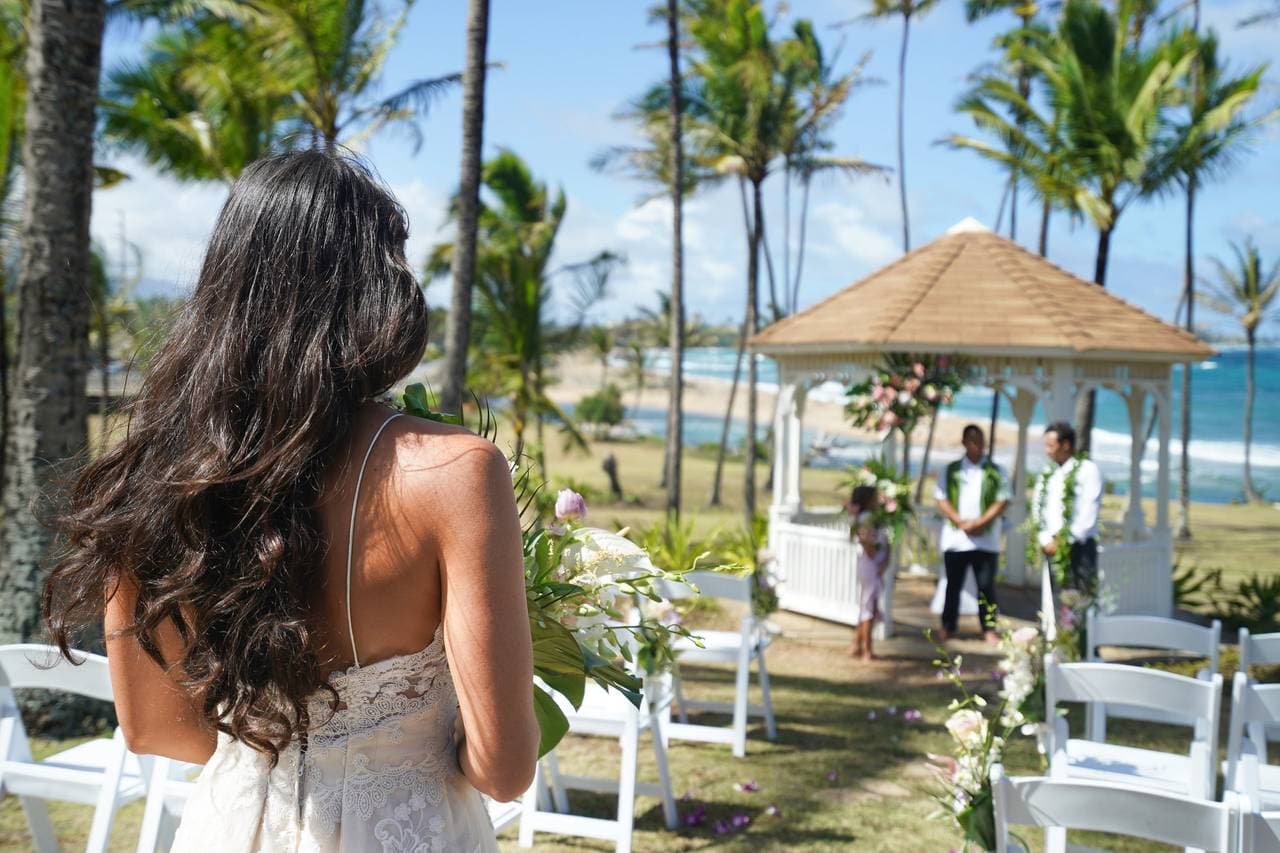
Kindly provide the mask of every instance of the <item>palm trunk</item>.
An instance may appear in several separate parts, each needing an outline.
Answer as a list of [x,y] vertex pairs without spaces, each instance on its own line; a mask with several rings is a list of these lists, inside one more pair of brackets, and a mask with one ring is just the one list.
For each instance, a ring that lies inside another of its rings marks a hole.
[[734,372],[719,441],[711,491],[708,502],[710,506],[721,506],[721,500],[723,469],[727,451],[729,433],[734,405],[739,384],[747,334],[747,328],[744,322],[740,333]]
[[809,206],[810,188],[810,181],[807,177],[803,182],[795,275],[792,287],[792,300],[793,311],[798,310],[800,289],[802,276],[807,234],[807,219]]
[[998,387],[993,387],[993,399],[989,429],[988,444],[988,459],[994,459],[994,455],[996,443],[996,433],[997,429],[1000,404],[1000,391]]
[[922,463],[915,493],[915,502],[918,507],[923,499],[924,486],[936,430],[938,415],[938,407],[934,406],[931,411],[929,427],[926,444],[923,452]]
[[18,278],[20,339],[11,400],[7,446],[9,469],[4,491],[3,558],[0,574],[0,643],[28,642],[39,635],[42,567],[54,535],[34,505],[50,495],[66,464],[86,447],[89,296],[92,154],[106,0],[31,0],[27,21],[29,38],[26,61],[27,93],[23,147],[25,190],[20,230],[21,258]]
[[765,261],[765,268],[769,284],[770,300],[771,322],[775,322],[784,316],[781,306],[777,299],[777,291],[775,281],[775,273],[768,241],[764,226],[763,210],[758,212],[760,237],[759,242]]
[[790,283],[791,279],[790,262],[791,201],[791,190],[792,170],[790,156],[784,163],[783,184],[783,243],[782,250],[783,258],[782,271],[784,310],[787,314],[794,313],[796,306],[790,298]]
[[0,257],[0,495],[3,494],[5,480],[8,443],[9,374],[10,370],[9,347],[9,321],[7,308],[8,286],[7,276],[4,266],[4,259]]
[[678,0],[667,0],[668,51],[671,99],[669,116],[671,139],[671,185],[673,215],[672,236],[672,268],[670,338],[671,371],[666,430],[666,457],[664,467],[667,512],[679,518],[681,504],[683,429],[683,369],[685,326],[683,287],[683,173],[681,80],[679,58]]
[[[756,481],[755,483],[758,379],[757,363],[753,353],[747,353],[747,425],[744,443],[744,511],[747,530],[752,529],[756,508]],[[761,190],[762,178],[752,178],[752,201],[754,224],[748,262],[748,291],[745,321],[746,338],[757,332],[759,262],[760,247],[763,231],[762,194]]]
[[1251,452],[1253,411],[1255,391],[1256,330],[1250,327],[1247,331],[1247,341],[1248,345],[1246,365],[1246,380],[1244,410],[1244,496],[1247,501],[1259,501],[1261,497],[1254,486],[1251,473]]
[[905,169],[904,121],[905,111],[905,79],[909,37],[910,15],[903,15],[903,29],[898,69],[899,77],[897,112],[897,142],[898,170],[902,216],[903,248],[904,253],[910,250],[909,221]]
[[[1078,437],[1078,445],[1076,451],[1087,453],[1091,452],[1091,437],[1096,405],[1096,390],[1092,388],[1078,396],[1076,404],[1076,425]],[[1114,226],[1114,219],[1112,225],[1099,231],[1094,281],[1097,286],[1105,288],[1110,243]]]
[[466,379],[473,285],[475,270],[483,132],[489,0],[469,0],[467,32],[467,51],[463,85],[463,116],[461,166],[458,202],[458,231],[452,259],[452,288],[445,347],[445,375],[441,398],[442,409],[447,412],[460,412]]
[[[1191,382],[1192,364],[1183,364],[1181,384],[1180,432],[1181,442],[1179,484],[1179,515],[1175,534],[1180,541],[1191,540],[1190,519],[1190,446],[1192,430],[1191,415]],[[1185,328],[1194,334],[1195,285],[1193,244],[1196,177],[1194,173],[1188,174],[1186,203],[1184,271],[1184,290],[1183,299],[1186,311]]]
[[1048,241],[1051,212],[1051,202],[1047,197],[1043,202],[1038,247],[1039,254],[1043,257],[1047,257]]

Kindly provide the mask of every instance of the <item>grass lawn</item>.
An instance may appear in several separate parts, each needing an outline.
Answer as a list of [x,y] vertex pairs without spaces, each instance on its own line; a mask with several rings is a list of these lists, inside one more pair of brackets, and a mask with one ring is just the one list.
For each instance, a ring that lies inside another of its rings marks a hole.
[[[789,614],[777,614],[783,632],[768,652],[780,737],[770,744],[757,724],[751,732],[746,759],[733,759],[727,746],[675,741],[670,750],[672,774],[682,813],[705,807],[703,824],[666,831],[656,799],[641,797],[637,804],[635,850],[846,850],[910,853],[956,849],[958,837],[948,822],[930,818],[940,809],[931,796],[934,786],[924,764],[925,753],[949,751],[950,739],[943,726],[953,689],[935,678],[928,646],[918,634],[930,618],[906,611],[896,639],[879,648],[886,660],[865,666],[844,656],[849,629]],[[549,461],[554,486],[568,480],[607,495],[607,480],[599,465],[605,453],[615,453],[627,500],[619,504],[592,502],[591,520],[604,526],[645,525],[661,518],[661,446],[654,443],[594,445],[591,456],[567,455],[552,448]],[[1183,561],[1236,573],[1275,570],[1273,543],[1280,516],[1275,508],[1195,505],[1192,516],[1196,538],[1183,552]],[[726,465],[723,508],[705,508],[714,461],[691,453],[685,460],[686,511],[701,534],[741,524],[742,466]],[[617,746],[608,741],[572,737],[560,748],[564,770],[604,775],[616,772]],[[1187,740],[1178,730],[1113,721],[1108,732],[1118,741],[1183,751]],[[90,808],[54,805],[50,809],[65,849],[82,848],[89,824]],[[15,798],[0,801],[0,851],[30,850],[24,818]],[[729,699],[733,687],[728,669],[702,668],[686,671],[691,696]],[[833,504],[843,473],[810,469],[804,473],[805,498],[814,503]],[[988,682],[995,657],[982,644],[964,640],[957,646],[976,682]],[[119,814],[111,850],[134,850],[142,804],[134,804]],[[1017,737],[1005,760],[1013,773],[1037,772],[1040,763],[1030,739]],[[552,851],[608,850],[608,844],[539,834],[536,849]],[[610,797],[577,792],[570,796],[575,812],[607,817],[615,808]],[[740,812],[751,818],[745,830],[717,836],[713,824]],[[1080,841],[1124,851],[1162,849],[1149,844],[1084,837]],[[930,583],[902,578],[903,595],[922,601]],[[733,612],[713,611],[698,615],[708,627],[734,624]],[[642,743],[640,778],[656,779],[651,753]],[[65,743],[36,741],[38,755],[64,748]],[[901,711],[914,708],[923,712],[923,721],[906,722]],[[754,780],[760,789],[752,794],[734,789],[735,784]],[[502,840],[503,849],[517,850],[511,831]],[[1119,513],[1120,500],[1108,499],[1108,511]],[[762,465],[760,499],[767,506]],[[1038,835],[1027,835],[1038,849]]]

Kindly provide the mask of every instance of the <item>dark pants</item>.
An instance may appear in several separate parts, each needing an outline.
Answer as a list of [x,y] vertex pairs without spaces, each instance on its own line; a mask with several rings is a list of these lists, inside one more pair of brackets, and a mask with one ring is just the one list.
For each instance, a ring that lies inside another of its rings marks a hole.
[[1074,543],[1071,547],[1070,561],[1065,585],[1060,585],[1055,573],[1051,571],[1050,578],[1055,596],[1061,593],[1062,587],[1079,592],[1091,598],[1095,595],[1098,575],[1098,545],[1095,537],[1081,542]]
[[967,570],[972,567],[979,592],[979,618],[984,631],[994,630],[997,603],[995,582],[998,566],[998,553],[980,550],[965,551],[948,551],[943,554],[947,582],[945,600],[942,616],[942,627],[949,632],[956,632],[961,594],[965,584]]

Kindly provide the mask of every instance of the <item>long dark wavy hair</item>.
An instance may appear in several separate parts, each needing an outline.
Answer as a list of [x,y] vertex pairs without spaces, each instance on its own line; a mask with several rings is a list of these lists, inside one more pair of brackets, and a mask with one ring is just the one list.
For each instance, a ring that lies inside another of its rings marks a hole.
[[[327,544],[316,512],[325,473],[346,443],[358,405],[384,393],[420,361],[427,335],[425,300],[404,253],[408,225],[404,211],[363,165],[346,155],[304,150],[270,157],[251,164],[232,188],[212,234],[197,285],[127,412],[127,434],[85,467],[73,484],[60,526],[64,547],[43,588],[43,612],[49,632],[67,658],[78,633],[102,618],[105,597],[124,579],[138,588],[132,626],[127,629],[157,663],[183,674],[185,687],[202,698],[202,715],[215,728],[278,760],[280,751],[310,724],[306,697],[325,685],[310,617]],[[180,658],[164,660],[157,645],[158,628],[172,622],[184,642]]]

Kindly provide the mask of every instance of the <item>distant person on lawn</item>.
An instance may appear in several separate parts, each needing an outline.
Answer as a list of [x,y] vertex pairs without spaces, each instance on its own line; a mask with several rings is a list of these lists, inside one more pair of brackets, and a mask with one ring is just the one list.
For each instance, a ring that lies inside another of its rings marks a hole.
[[985,434],[977,424],[968,424],[961,433],[965,455],[946,467],[935,488],[935,501],[946,520],[940,536],[940,549],[943,553],[946,577],[945,602],[941,618],[942,626],[941,636],[944,641],[955,635],[962,591],[968,570],[972,569],[979,592],[979,618],[987,642],[996,642],[995,622],[997,609],[996,578],[999,560],[1000,541],[996,523],[1007,506],[1010,496],[1007,479],[1002,469],[985,455]]
[[[1048,465],[1036,482],[1031,508],[1038,523],[1038,540],[1042,552],[1052,560],[1060,546],[1060,535],[1065,533],[1065,543],[1070,552],[1066,579],[1060,579],[1051,571],[1051,581],[1055,586],[1080,592],[1090,597],[1094,596],[1098,570],[1098,525],[1103,493],[1103,478],[1096,463],[1076,454],[1076,432],[1068,422],[1055,422],[1046,427],[1044,442]],[[1065,517],[1068,488],[1072,496],[1069,517]]]

